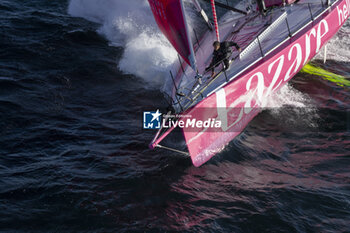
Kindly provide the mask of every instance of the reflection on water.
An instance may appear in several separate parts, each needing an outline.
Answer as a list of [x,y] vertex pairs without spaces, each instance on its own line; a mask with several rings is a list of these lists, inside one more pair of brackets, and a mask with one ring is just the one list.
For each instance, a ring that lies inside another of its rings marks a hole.
[[[0,193],[0,232],[65,232],[76,231],[99,232],[124,232],[132,230],[153,232],[164,231],[222,232],[347,232],[350,220],[350,191],[349,89],[312,75],[298,74],[281,93],[271,108],[267,108],[252,121],[245,130],[220,153],[201,168],[193,167],[189,158],[173,153],[159,150],[151,151],[146,147],[155,132],[142,130],[141,119],[143,111],[166,107],[158,87],[154,87],[151,81],[132,75],[124,74],[116,67],[124,52],[123,44],[111,47],[106,39],[97,33],[99,25],[67,15],[67,4],[57,0],[42,3],[36,0],[24,2],[15,1],[0,1],[2,32],[0,54]],[[347,53],[342,46],[349,45],[348,32],[350,27],[348,22],[328,47],[329,54],[339,53],[343,59]],[[334,56],[325,64],[314,61],[326,70],[350,77],[349,62]],[[108,1],[100,1],[101,7],[89,9],[96,13],[109,8]],[[184,147],[184,142],[178,135],[168,140],[180,147]],[[106,30],[115,28],[111,25]]]

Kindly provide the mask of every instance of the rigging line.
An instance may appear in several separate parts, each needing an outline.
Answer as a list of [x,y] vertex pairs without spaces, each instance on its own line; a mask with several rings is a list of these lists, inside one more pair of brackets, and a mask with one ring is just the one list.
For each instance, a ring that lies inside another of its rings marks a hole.
[[[154,138],[151,143],[152,144],[155,142],[163,129],[163,125],[161,125],[161,127],[157,132]],[[167,115],[165,116],[168,116],[171,114],[171,111],[168,111]],[[167,117],[165,119],[166,122],[167,118]]]
[[[214,1],[216,6],[226,9],[242,14],[247,15],[247,12],[241,10],[227,5],[221,3],[216,1]],[[205,0],[203,1],[209,2],[212,0]]]
[[175,152],[189,156],[189,153],[187,152],[182,151],[172,148],[160,145],[161,144],[158,144],[155,146],[160,148],[169,150]]
[[213,0],[211,0],[211,4],[213,16],[215,29],[217,41],[220,41],[219,33],[218,24],[216,12],[215,5],[215,1]]

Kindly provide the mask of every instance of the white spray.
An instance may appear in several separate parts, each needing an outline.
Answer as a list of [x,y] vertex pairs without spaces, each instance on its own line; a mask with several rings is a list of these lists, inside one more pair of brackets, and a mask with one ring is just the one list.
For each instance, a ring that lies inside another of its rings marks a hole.
[[[107,38],[112,46],[120,46],[124,47],[124,53],[118,64],[121,71],[141,77],[154,84],[168,78],[169,70],[171,69],[177,58],[176,52],[160,31],[156,24],[149,6],[147,0],[133,0],[129,1],[123,0],[70,0],[68,14],[78,17],[82,17],[88,20],[101,24],[101,26],[98,30],[99,33]],[[287,84],[278,92],[271,96],[267,104],[266,108],[277,108],[287,105],[298,107],[311,107],[310,98],[306,95],[297,91]],[[343,35],[349,35],[350,29],[350,22],[347,21],[340,31],[329,43],[329,56],[334,59],[339,60],[347,59],[350,55],[348,49],[350,44],[350,40]],[[190,13],[191,18],[188,20],[192,24],[198,24]]]
[[123,0],[71,0],[68,9],[69,14],[76,17],[82,17],[88,20],[101,24],[98,33],[104,36],[110,41],[110,45],[115,46],[120,46],[124,47],[124,52],[121,59],[118,64],[119,69],[125,73],[132,74],[145,79],[153,84],[160,83],[168,75],[172,65],[177,57],[175,51],[159,30],[154,19],[147,0],[133,0],[129,1]]

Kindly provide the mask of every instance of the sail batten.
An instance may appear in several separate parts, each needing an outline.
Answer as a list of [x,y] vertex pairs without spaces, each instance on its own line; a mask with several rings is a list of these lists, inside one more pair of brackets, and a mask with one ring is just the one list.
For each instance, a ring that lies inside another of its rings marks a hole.
[[184,60],[187,63],[195,70],[197,70],[195,56],[192,42],[190,37],[189,28],[187,23],[183,4],[182,0],[148,0],[156,22],[157,22],[158,26],[162,32],[167,38],[178,53]]

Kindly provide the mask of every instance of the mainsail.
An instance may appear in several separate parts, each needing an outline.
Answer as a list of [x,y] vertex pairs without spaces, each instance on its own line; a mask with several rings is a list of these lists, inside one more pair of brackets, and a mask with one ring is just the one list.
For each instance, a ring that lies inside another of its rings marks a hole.
[[148,0],[152,10],[155,19],[160,29],[180,55],[194,70],[197,70],[195,56],[190,36],[185,14],[182,0]]

